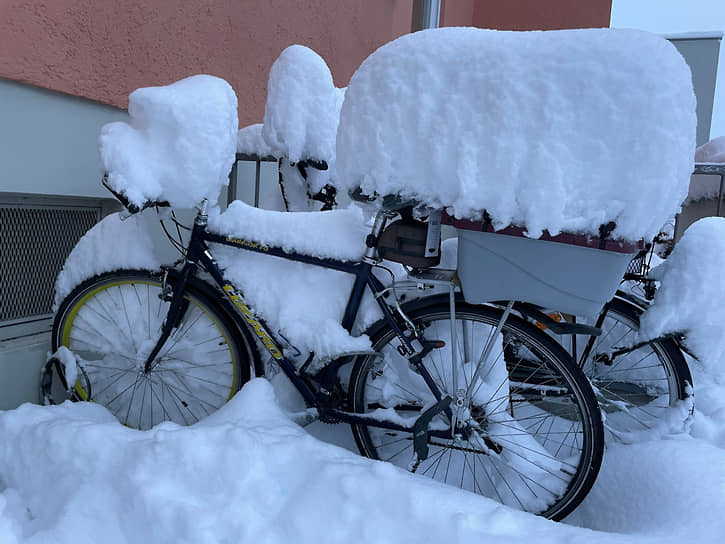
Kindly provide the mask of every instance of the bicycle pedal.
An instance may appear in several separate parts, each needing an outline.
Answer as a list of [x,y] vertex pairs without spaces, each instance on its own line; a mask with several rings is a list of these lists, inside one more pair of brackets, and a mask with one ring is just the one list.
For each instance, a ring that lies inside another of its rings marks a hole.
[[319,414],[317,409],[311,408],[302,411],[296,412],[287,412],[288,417],[295,423],[301,427],[305,427],[318,420],[319,420]]

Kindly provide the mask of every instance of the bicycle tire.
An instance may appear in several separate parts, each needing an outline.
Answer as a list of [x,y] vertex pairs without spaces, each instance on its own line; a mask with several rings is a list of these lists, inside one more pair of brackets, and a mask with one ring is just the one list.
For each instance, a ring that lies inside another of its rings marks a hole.
[[[597,403],[588,381],[560,345],[537,328],[512,315],[506,321],[490,359],[491,363],[468,408],[487,438],[503,446],[500,452],[484,452],[480,446],[466,441],[431,439],[430,456],[416,467],[417,472],[494,499],[513,507],[557,520],[564,518],[582,501],[594,483],[601,464],[604,445],[602,422]],[[401,417],[418,412],[435,400],[421,378],[395,348],[396,336],[388,325],[371,335],[374,350],[385,357],[363,356],[356,360],[350,377],[349,396],[352,411],[362,413],[391,408]],[[458,354],[464,353],[461,376],[466,380],[473,377],[470,354],[479,355],[502,315],[501,309],[460,303],[456,308]],[[353,434],[361,454],[374,459],[384,460],[412,470],[409,463],[413,457],[412,439],[409,434],[354,423]],[[407,312],[409,317],[423,332],[427,340],[444,340],[448,346],[451,335],[449,306],[438,299],[437,303]],[[450,347],[428,353],[424,361],[439,387],[454,398],[446,368],[452,368]],[[456,477],[449,477],[451,465],[456,469]],[[442,463],[446,463],[445,472],[438,473]],[[439,425],[444,417],[440,414],[437,418]]]
[[[78,380],[72,385],[72,400],[96,402],[103,405],[125,425],[140,429],[148,429],[163,421],[170,421],[182,425],[192,424],[220,408],[248,381],[256,352],[223,308],[203,290],[199,280],[190,277],[184,298],[186,309],[180,321],[158,356],[156,365],[146,374],[143,369],[146,358],[155,344],[170,303],[161,297],[162,279],[160,274],[136,270],[125,270],[98,275],[77,286],[62,302],[55,317],[52,330],[52,350],[65,346],[73,352],[78,362]],[[64,384],[65,380],[62,369],[58,369]]]
[[[578,363],[592,384],[601,407],[606,414],[605,423],[608,438],[631,438],[631,433],[653,429],[665,420],[668,409],[678,406],[683,401],[691,400],[693,380],[687,363],[676,341],[671,338],[657,339],[612,361],[598,362],[598,355],[609,352],[614,348],[634,344],[639,331],[640,317],[646,307],[646,303],[636,301],[622,292],[608,303],[605,316],[601,326],[602,334],[596,338],[586,360],[581,357]],[[690,416],[691,403],[689,409],[684,410],[685,419]]]

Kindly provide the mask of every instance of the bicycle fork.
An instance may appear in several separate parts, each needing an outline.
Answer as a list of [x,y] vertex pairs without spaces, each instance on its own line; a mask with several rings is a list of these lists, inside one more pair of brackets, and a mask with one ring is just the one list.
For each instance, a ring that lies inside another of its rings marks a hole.
[[[189,304],[184,298],[187,283],[204,248],[201,242],[201,234],[205,229],[208,221],[207,212],[207,201],[205,198],[195,219],[191,237],[187,251],[185,263],[174,285],[169,309],[161,330],[161,335],[147,357],[143,367],[143,372],[148,375],[158,363],[154,361],[171,335],[183,318],[188,308]],[[163,288],[161,294],[164,298],[168,296],[168,270],[166,270],[162,284]]]
[[[161,334],[153,348],[147,357],[143,369],[144,374],[149,374],[159,361],[154,362],[163,347],[171,335],[183,318],[188,308],[188,302],[184,300],[185,287],[191,272],[193,265],[187,263],[181,272],[178,283],[174,286],[173,293],[170,302],[170,306],[161,329]],[[166,272],[162,283],[163,288],[160,296],[164,297],[168,296],[168,272]]]

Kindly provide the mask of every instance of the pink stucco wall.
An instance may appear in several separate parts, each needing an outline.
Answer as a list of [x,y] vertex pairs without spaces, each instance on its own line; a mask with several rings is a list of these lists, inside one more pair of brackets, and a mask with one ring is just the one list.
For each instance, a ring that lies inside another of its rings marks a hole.
[[504,30],[549,30],[569,28],[604,27],[609,27],[611,8],[611,0],[511,0],[499,1],[475,0],[473,19],[474,26],[485,28],[492,28]]
[[507,0],[503,1],[481,0],[442,0],[441,19],[441,26],[472,26],[505,30],[537,30],[588,27],[609,27],[611,0]]
[[[231,83],[239,95],[241,125],[262,120],[269,68],[283,48],[296,42],[314,48],[328,63],[338,86],[346,85],[353,71],[368,54],[381,45],[411,29],[412,0],[4,0],[0,4],[0,77],[35,85],[122,107],[126,106],[128,93],[139,86],[160,85],[197,73],[209,73],[223,77]],[[612,0],[442,0],[441,26],[467,25],[505,29],[561,28],[587,26],[608,26]]]
[[473,26],[473,16],[475,0],[442,0],[440,14],[440,26]]
[[139,86],[161,85],[195,73],[207,73],[223,77],[231,83],[239,95],[241,125],[262,120],[269,68],[283,48],[296,42],[314,48],[328,63],[338,86],[346,85],[353,71],[366,56],[380,45],[410,30],[411,0],[25,0],[4,0],[0,5],[0,76],[122,107],[126,106],[128,93]]

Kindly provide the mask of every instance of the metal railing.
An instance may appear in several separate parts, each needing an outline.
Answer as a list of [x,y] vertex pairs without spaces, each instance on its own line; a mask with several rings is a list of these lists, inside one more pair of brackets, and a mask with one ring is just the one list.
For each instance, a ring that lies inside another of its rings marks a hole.
[[260,156],[252,154],[241,153],[237,153],[236,158],[230,173],[230,181],[227,195],[227,205],[237,198],[238,163],[241,161],[255,162],[254,206],[259,207],[261,177],[261,162],[273,162],[277,163],[278,159],[272,156]]

